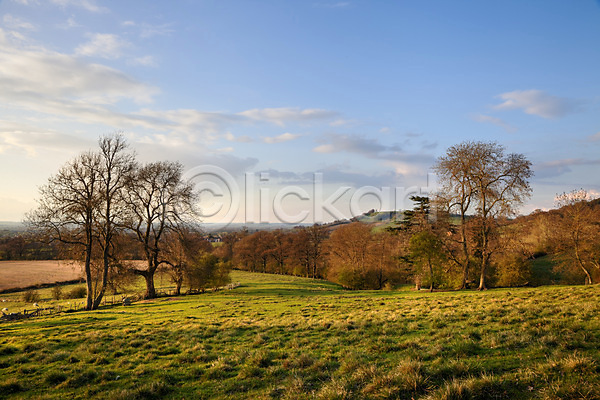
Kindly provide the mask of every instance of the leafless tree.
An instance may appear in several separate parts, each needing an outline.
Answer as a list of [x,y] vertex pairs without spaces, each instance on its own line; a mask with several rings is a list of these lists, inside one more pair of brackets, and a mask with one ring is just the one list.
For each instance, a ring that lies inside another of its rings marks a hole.
[[127,216],[125,225],[134,232],[138,241],[142,246],[147,263],[145,269],[133,267],[133,272],[138,275],[143,276],[146,282],[145,298],[156,298],[156,292],[154,282],[154,276],[159,266],[165,262],[163,255],[165,247],[165,235],[179,226],[194,220],[197,215],[194,205],[196,197],[191,183],[182,181],[182,165],[174,162],[154,162],[141,166],[137,166],[129,176],[125,200]]
[[457,212],[460,218],[460,243],[464,252],[460,262],[463,272],[462,288],[466,287],[468,270],[471,253],[469,247],[466,221],[469,213],[473,212],[478,219],[476,227],[478,237],[479,281],[479,290],[486,289],[485,281],[487,269],[493,252],[490,243],[492,233],[496,227],[497,217],[514,215],[520,206],[530,195],[529,179],[533,174],[531,170],[531,162],[526,159],[524,155],[514,153],[506,154],[504,147],[494,142],[464,142],[448,149],[446,154],[438,159],[435,169],[442,185],[438,200],[450,212]]
[[100,150],[99,155],[100,160],[99,173],[102,203],[98,210],[96,227],[98,234],[98,240],[102,253],[101,285],[94,301],[93,308],[98,308],[105,292],[109,278],[109,270],[111,263],[117,261],[115,257],[114,239],[117,230],[124,225],[121,220],[125,212],[124,192],[127,188],[128,177],[135,165],[135,157],[133,153],[127,152],[128,146],[122,134],[117,132],[116,134],[100,138],[99,143]]
[[38,207],[27,216],[28,223],[51,241],[58,241],[68,246],[75,251],[74,257],[82,259],[87,288],[86,308],[89,310],[98,308],[106,290],[109,277],[109,267],[114,258],[114,238],[117,227],[116,218],[122,214],[121,194],[128,174],[134,162],[134,156],[127,152],[127,145],[121,133],[101,137],[99,141],[99,151],[94,152],[90,151],[81,154],[64,165],[56,175],[50,177],[47,184],[41,187]]
[[31,228],[36,230],[50,241],[58,241],[71,247],[83,260],[87,289],[86,309],[93,310],[92,263],[95,242],[94,237],[94,225],[101,202],[100,177],[100,156],[92,151],[81,154],[64,165],[57,174],[50,177],[47,183],[39,189],[38,207],[27,215],[26,219]]

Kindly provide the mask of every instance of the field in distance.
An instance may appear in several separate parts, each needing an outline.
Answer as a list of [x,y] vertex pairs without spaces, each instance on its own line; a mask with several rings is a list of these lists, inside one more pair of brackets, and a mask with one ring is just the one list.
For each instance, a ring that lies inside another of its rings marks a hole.
[[600,399],[600,286],[549,287],[502,290],[425,293],[407,289],[396,291],[345,291],[330,282],[283,276],[234,271],[231,278],[242,285],[232,290],[138,302],[130,306],[106,307],[94,312],[77,312],[0,324],[0,397],[15,398],[144,399],[148,398],[247,399]]
[[77,279],[82,277],[81,265],[68,261],[62,261],[51,260],[47,261],[0,261],[0,290],[15,288],[19,288],[42,284],[67,281]]

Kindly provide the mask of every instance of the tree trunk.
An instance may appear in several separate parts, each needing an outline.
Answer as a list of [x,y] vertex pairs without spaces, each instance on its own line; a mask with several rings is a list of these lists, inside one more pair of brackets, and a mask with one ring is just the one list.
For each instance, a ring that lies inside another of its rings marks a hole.
[[589,271],[585,266],[582,259],[581,258],[579,252],[579,247],[576,243],[575,248],[575,252],[577,261],[580,267],[585,274],[586,275],[585,284],[585,285],[589,285],[593,284],[592,276],[591,275]]
[[86,286],[87,290],[86,303],[86,310],[93,310],[93,293],[92,278],[91,267],[92,245],[92,235],[89,231],[86,233],[87,239],[85,254],[85,266],[84,264],[86,279]]
[[428,265],[430,277],[430,292],[433,292],[434,286],[434,278],[432,265],[431,260],[428,260]]
[[480,291],[486,290],[487,289],[485,283],[485,277],[487,268],[488,260],[488,256],[486,252],[485,251],[482,255],[481,267],[480,272],[480,281],[478,289]]
[[464,259],[463,264],[463,273],[461,289],[467,289],[468,287],[467,283],[468,279],[469,259],[470,259],[468,249],[466,229],[466,219],[464,215],[464,210],[461,214],[461,239]]
[[153,273],[149,271],[145,271],[143,275],[145,279],[146,283],[146,289],[145,298],[147,299],[151,299],[156,298],[156,293],[154,283],[154,275]]

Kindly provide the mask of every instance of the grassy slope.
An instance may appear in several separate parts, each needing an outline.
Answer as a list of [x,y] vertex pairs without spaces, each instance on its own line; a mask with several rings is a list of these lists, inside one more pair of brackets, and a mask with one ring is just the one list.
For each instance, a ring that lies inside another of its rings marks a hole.
[[136,303],[129,307],[106,308],[96,312],[79,312],[0,325],[0,397],[133,399],[138,398],[331,398],[600,398],[600,352],[600,287],[551,287],[474,292],[418,293],[409,290],[393,292],[346,292],[332,283],[282,276],[235,272],[232,280],[243,284],[235,290]]

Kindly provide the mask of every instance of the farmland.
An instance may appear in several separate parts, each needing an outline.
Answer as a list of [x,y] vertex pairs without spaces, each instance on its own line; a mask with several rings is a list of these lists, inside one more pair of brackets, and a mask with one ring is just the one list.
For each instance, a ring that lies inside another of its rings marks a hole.
[[600,288],[596,286],[551,287],[427,293],[413,291],[409,287],[394,291],[346,291],[334,284],[320,280],[234,271],[231,279],[242,284],[235,289],[188,296],[160,298],[124,306],[105,307],[95,312],[77,312],[0,324],[0,395],[9,398],[104,398],[123,399],[150,398],[329,399],[494,398],[540,399],[573,398],[596,399],[600,397],[600,323],[597,317],[600,310]]
[[81,278],[82,271],[80,266],[68,261],[63,261],[49,260],[47,261],[4,261],[0,262],[0,290],[23,287],[40,284],[44,284],[67,281]]

